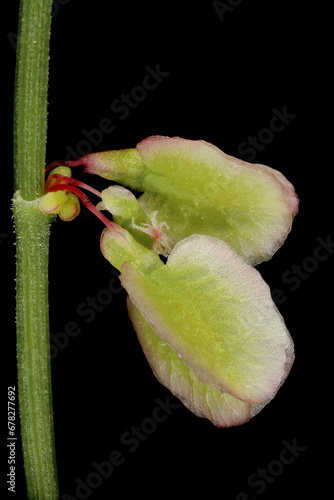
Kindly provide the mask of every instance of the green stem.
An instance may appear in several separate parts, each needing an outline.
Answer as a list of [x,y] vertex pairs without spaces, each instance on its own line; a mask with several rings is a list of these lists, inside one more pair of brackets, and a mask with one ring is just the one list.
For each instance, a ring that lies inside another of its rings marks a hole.
[[50,223],[52,219],[39,211],[36,199],[42,195],[44,190],[44,175],[47,117],[47,96],[49,47],[52,0],[21,0],[17,53],[14,123],[14,159],[15,193],[13,202],[16,239],[17,264],[16,269],[16,307],[18,382],[19,402],[23,453],[28,495],[30,500],[55,500],[59,498],[57,480],[52,407],[51,374],[48,307],[48,252]]
[[22,197],[28,200],[32,200],[43,194],[47,122],[48,63],[52,0],[21,0],[20,7],[19,30],[18,34],[14,120],[14,130],[15,190],[20,189]]

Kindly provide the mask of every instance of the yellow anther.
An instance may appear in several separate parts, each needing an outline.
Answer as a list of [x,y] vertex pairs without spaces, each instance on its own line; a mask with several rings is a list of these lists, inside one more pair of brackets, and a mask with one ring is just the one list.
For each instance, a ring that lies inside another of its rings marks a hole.
[[57,191],[53,192],[50,192],[41,197],[39,203],[39,209],[43,212],[47,214],[57,213],[61,207],[67,200],[67,194],[63,191]]

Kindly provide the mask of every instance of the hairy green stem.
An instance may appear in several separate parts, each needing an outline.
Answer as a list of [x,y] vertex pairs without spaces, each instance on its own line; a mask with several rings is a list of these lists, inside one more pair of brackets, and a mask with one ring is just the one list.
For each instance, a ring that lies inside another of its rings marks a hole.
[[48,256],[49,234],[51,218],[39,211],[37,199],[44,192],[44,173],[47,121],[47,97],[49,46],[52,0],[21,0],[17,53],[14,123],[14,161],[15,193],[13,202],[16,239],[16,303],[17,349],[19,403],[23,454],[28,496],[30,500],[55,500],[59,498],[57,480],[53,422],[48,307]]
[[16,319],[17,325],[17,350],[19,402],[24,463],[28,495],[28,499],[39,500],[54,500],[58,498],[57,478],[53,426],[52,397],[51,381],[47,275],[48,271],[49,218],[44,216],[39,210],[36,201],[26,201],[16,192],[14,199],[14,205],[17,257],[16,289],[17,293]]
[[52,0],[21,0],[18,37],[17,43],[16,74],[14,120],[14,133],[15,189],[20,190],[22,198],[32,200],[41,195],[44,188],[44,173],[47,121],[48,64]]

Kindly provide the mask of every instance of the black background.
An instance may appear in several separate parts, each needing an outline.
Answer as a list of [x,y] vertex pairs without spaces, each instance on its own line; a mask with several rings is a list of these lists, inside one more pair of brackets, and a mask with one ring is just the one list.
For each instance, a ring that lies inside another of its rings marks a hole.
[[[87,478],[94,470],[92,463],[106,461],[113,450],[119,450],[126,460],[88,496],[93,500],[139,494],[151,498],[199,494],[214,495],[229,500],[242,499],[242,491],[251,499],[304,498],[308,493],[315,498],[326,498],[331,490],[326,465],[332,416],[329,377],[332,320],[330,274],[333,257],[329,250],[326,260],[316,261],[313,254],[321,238],[326,241],[333,233],[331,192],[332,150],[330,132],[333,112],[330,108],[328,52],[326,34],[327,9],[303,2],[259,1],[243,0],[221,19],[212,2],[116,2],[71,0],[55,3],[51,39],[47,162],[65,158],[70,148],[77,152],[86,139],[84,131],[97,130],[102,119],[112,119],[115,129],[85,146],[94,151],[132,147],[145,137],[156,134],[207,140],[231,155],[240,157],[240,144],[269,126],[275,108],[295,116],[256,156],[255,161],[280,170],[293,183],[300,198],[300,210],[287,241],[271,260],[257,267],[273,290],[280,290],[279,308],[295,342],[296,360],[289,377],[273,401],[259,415],[243,426],[222,430],[190,413],[155,379],[140,348],[126,312],[125,291],[117,290],[108,304],[90,316],[79,316],[77,308],[89,298],[99,298],[114,274],[98,250],[102,225],[88,212],[84,212],[72,223],[56,222],[52,227],[50,258],[50,313],[52,334],[58,338],[71,321],[76,323],[81,332],[53,351],[52,370],[56,444],[61,494],[76,496],[76,477],[87,483]],[[1,42],[3,89],[1,191],[1,300],[2,336],[6,339],[2,359],[7,362],[5,386],[16,385],[14,293],[15,253],[11,215],[12,179],[12,110],[18,4],[16,0],[8,12]],[[167,399],[179,407],[133,451],[120,440],[122,435],[150,419],[159,399]],[[112,103],[141,84],[148,69],[158,67],[167,75],[125,118],[111,110]],[[284,447],[283,440],[304,448],[296,459],[263,488],[248,483],[250,476],[274,464]],[[18,442],[17,493],[7,497],[25,499],[22,459]],[[288,283],[282,276],[296,277],[296,266],[301,266],[303,277]],[[108,185],[104,180],[89,178],[96,188]]]

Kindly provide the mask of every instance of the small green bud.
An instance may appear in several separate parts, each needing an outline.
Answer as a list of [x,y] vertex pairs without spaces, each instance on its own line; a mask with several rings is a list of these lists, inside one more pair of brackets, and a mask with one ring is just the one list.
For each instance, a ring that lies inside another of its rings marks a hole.
[[78,197],[74,194],[70,192],[66,194],[66,200],[64,204],[60,207],[58,214],[61,220],[66,221],[71,221],[79,215],[80,211],[80,203]]
[[101,192],[102,201],[97,205],[97,209],[102,210],[108,210],[113,216],[113,220],[118,224],[129,231],[139,242],[148,248],[153,248],[157,253],[167,256],[170,252],[170,242],[167,234],[168,226],[163,222],[158,222],[157,217],[157,212],[152,213],[150,216],[145,213],[138,200],[132,192],[121,186],[113,185]]

